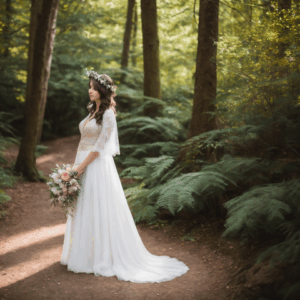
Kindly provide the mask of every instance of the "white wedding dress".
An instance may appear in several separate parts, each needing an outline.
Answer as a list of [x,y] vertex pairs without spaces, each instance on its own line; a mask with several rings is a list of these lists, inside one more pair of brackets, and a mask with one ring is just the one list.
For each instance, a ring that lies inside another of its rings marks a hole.
[[73,216],[68,213],[62,253],[60,263],[67,266],[68,270],[77,273],[92,273],[96,276],[117,276],[118,280],[122,280],[140,283],[169,281],[186,273],[189,269],[184,263],[168,256],[157,256],[150,253],[145,247],[139,235],[126,199],[114,161],[113,156],[120,153],[116,119],[113,109],[109,108],[104,112],[102,124],[99,126],[94,118],[86,123],[89,116],[82,120],[79,125],[81,135],[74,166],[79,166],[92,150],[100,152],[99,156],[87,166],[82,176],[82,190],[79,195]]

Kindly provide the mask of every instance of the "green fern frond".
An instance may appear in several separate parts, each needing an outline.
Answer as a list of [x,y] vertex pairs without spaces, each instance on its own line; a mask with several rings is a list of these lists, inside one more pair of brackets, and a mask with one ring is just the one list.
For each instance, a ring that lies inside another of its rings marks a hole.
[[119,175],[120,177],[125,178],[133,178],[139,180],[141,180],[145,178],[149,175],[148,170],[149,169],[145,166],[141,166],[137,167],[130,167],[123,170]]
[[263,171],[263,167],[259,164],[260,158],[244,158],[232,157],[229,155],[224,155],[222,159],[218,162],[202,168],[202,171],[211,171],[220,173],[229,178],[236,183],[242,181],[247,181],[251,180],[254,175],[256,178],[259,173],[262,178],[261,172]]
[[272,264],[273,267],[276,262],[283,261],[287,263],[292,265],[297,264],[299,264],[300,252],[300,230],[292,234],[291,238],[285,241],[270,247],[259,255],[256,262],[257,264],[261,262],[265,259],[271,257],[270,260],[271,266]]
[[[241,233],[244,233],[244,241],[249,239],[245,233],[250,231],[255,232],[262,230],[267,233],[274,233],[280,230],[286,234],[289,234],[295,231],[298,222],[290,223],[292,220],[287,221],[286,219],[287,215],[291,216],[293,212],[292,208],[293,198],[291,195],[299,194],[300,188],[300,180],[293,180],[287,184],[283,182],[278,184],[271,184],[264,186],[255,187],[238,197],[232,199],[223,205],[228,209],[228,218],[225,224],[226,229],[222,236],[241,236]],[[297,190],[298,192],[290,192],[290,190]]]
[[158,117],[154,119],[149,117],[143,116],[137,117],[132,117],[118,122],[119,135],[125,143],[129,141],[132,137],[147,136],[155,142],[160,140],[163,141],[173,141],[182,140],[184,137],[185,130],[181,124],[176,119],[164,118],[158,118]]
[[125,190],[125,195],[130,207],[135,222],[145,221],[150,222],[154,220],[158,212],[157,208],[154,207],[153,202],[149,197],[149,193],[154,191],[143,188],[144,187],[144,183],[139,184],[141,185],[131,188]]
[[2,187],[7,186],[12,187],[14,183],[18,180],[18,177],[15,176],[11,174],[10,170],[6,169],[3,169],[1,166],[0,168],[0,187]]
[[216,197],[223,193],[226,189],[226,187],[230,181],[230,179],[219,173],[215,172],[207,172],[198,172],[185,174],[173,179],[169,181],[165,184],[161,188],[159,192],[159,197],[156,204],[156,207],[160,207],[167,208],[173,215],[184,208],[189,207],[195,207],[195,195],[198,195],[198,200],[204,204],[199,206],[204,209],[205,205],[209,205],[209,199]]
[[300,289],[300,281],[298,281],[296,282],[290,286],[283,288],[279,290],[280,296],[281,294],[283,298],[281,299],[285,300],[292,299],[297,299],[299,297]]
[[164,155],[157,158],[145,158],[146,163],[146,167],[147,166],[151,165],[152,169],[151,178],[158,178],[162,176],[165,171],[171,167],[175,160],[173,160],[175,159],[171,156]]
[[11,200],[11,197],[9,195],[5,194],[6,193],[2,190],[0,190],[0,204],[4,204],[6,202]]

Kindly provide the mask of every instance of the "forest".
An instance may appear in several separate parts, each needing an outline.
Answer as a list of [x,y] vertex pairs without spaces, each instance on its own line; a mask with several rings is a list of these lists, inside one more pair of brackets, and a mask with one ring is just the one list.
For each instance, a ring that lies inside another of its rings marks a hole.
[[[117,86],[116,99],[117,121],[121,155],[114,157],[121,178],[130,179],[130,183],[123,186],[135,223],[158,227],[183,221],[191,231],[185,238],[193,241],[193,231],[205,224],[217,224],[221,241],[236,241],[236,247],[252,251],[251,260],[237,271],[231,279],[241,288],[235,290],[231,299],[255,299],[260,300],[299,299],[300,293],[300,38],[300,0],[118,0],[110,2],[102,0],[2,0],[0,8],[0,222],[9,216],[9,208],[13,199],[5,192],[19,180],[45,183],[48,176],[36,168],[36,159],[48,150],[43,143],[80,134],[78,124],[87,114],[87,106],[89,102],[87,70],[108,74]],[[263,284],[246,285],[250,272],[258,272],[257,264],[265,263],[277,275]],[[17,145],[19,152],[16,160],[9,164],[3,154],[12,145]]]

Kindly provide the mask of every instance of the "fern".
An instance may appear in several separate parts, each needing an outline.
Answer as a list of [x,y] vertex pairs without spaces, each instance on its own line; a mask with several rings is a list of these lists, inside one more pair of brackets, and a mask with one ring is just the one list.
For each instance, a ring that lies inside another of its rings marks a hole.
[[151,156],[157,156],[164,155],[173,156],[177,156],[180,149],[180,147],[178,143],[173,142],[159,142],[139,144],[128,144],[126,145],[122,144],[122,153],[124,153],[125,159],[121,162],[125,166],[134,166],[132,165],[138,166],[142,164],[142,159],[152,154]]
[[253,142],[253,140],[257,139],[260,133],[264,132],[265,126],[263,125],[246,125],[236,128],[229,128],[213,130],[208,132],[203,133],[188,140],[183,144],[183,147],[189,147],[193,144],[195,149],[199,148],[203,150],[209,148],[218,149],[216,148],[224,147],[227,153],[232,152],[237,145],[246,145]]
[[285,288],[283,288],[279,290],[279,294],[282,295],[283,299],[282,297],[283,300],[292,299],[294,299],[290,297],[297,297],[298,299],[300,292],[300,281],[295,282],[297,283],[292,284],[292,285]]
[[145,158],[146,163],[145,165],[148,171],[148,175],[151,175],[146,177],[145,178],[145,184],[150,188],[161,182],[161,178],[166,171],[170,169],[174,163],[175,159],[171,156],[168,156],[164,155],[157,158]]
[[232,199],[223,205],[228,209],[228,218],[225,224],[226,229],[222,236],[229,236],[234,237],[243,236],[242,242],[248,242],[250,235],[253,239],[257,237],[259,232],[262,231],[271,234],[278,232],[289,236],[299,229],[300,222],[298,221],[299,213],[300,179],[296,179],[289,182],[284,182],[276,184],[271,184],[264,186],[256,186],[242,195]]
[[47,146],[41,145],[37,145],[35,151],[35,157],[37,157],[43,155],[48,148]]
[[3,190],[0,190],[0,205],[5,203],[6,202],[11,200],[11,197],[6,194],[5,193]]
[[158,211],[157,210],[152,204],[151,206],[151,199],[150,202],[147,196],[149,194],[149,190],[144,188],[144,184],[142,182],[141,184],[135,187],[131,188],[125,190],[125,195],[130,207],[134,220],[136,223],[142,221],[146,220],[146,221],[150,222],[154,220]]
[[124,142],[124,143],[129,144],[133,142],[140,142],[146,138],[151,142],[164,141],[175,141],[184,140],[185,130],[181,124],[175,119],[171,119],[166,117],[162,118],[158,117],[154,119],[149,117],[140,116],[137,117],[133,116],[133,117],[119,121],[118,126],[120,136]]
[[225,176],[216,172],[204,171],[206,172],[198,172],[185,174],[171,180],[162,186],[159,191],[159,197],[157,200],[156,207],[167,208],[173,215],[186,207],[195,207],[195,196],[198,195],[197,199],[200,210],[204,210],[206,206],[210,206],[210,199],[220,196],[226,189],[229,182],[236,184]]
[[144,179],[144,184],[151,187],[157,185],[161,181],[161,177],[167,170],[171,168],[174,163],[174,157],[165,155],[158,158],[144,158],[144,165],[137,167],[130,167],[125,169],[120,173],[120,177],[129,178]]
[[250,181],[259,176],[263,181],[268,181],[268,178],[263,175],[265,166],[260,164],[261,158],[250,158],[232,157],[229,155],[224,155],[222,159],[218,162],[202,168],[202,171],[210,171],[217,172],[224,175],[232,181],[236,183],[241,182],[246,183]]
[[[9,124],[3,124],[3,120],[1,118],[4,115],[1,111],[0,115],[0,163],[5,164],[7,164],[7,160],[4,157],[3,153],[6,148],[12,144],[17,144],[20,142],[14,137],[4,137],[2,136],[2,132],[8,133],[12,133],[14,135]],[[18,180],[18,177],[14,176],[9,169],[5,169],[1,167],[0,168],[0,187],[3,187],[8,186],[12,187],[14,183]],[[6,202],[11,200],[10,196],[6,195],[4,191],[0,189],[0,206]],[[8,211],[1,210],[1,207],[0,209],[0,218],[6,215]]]

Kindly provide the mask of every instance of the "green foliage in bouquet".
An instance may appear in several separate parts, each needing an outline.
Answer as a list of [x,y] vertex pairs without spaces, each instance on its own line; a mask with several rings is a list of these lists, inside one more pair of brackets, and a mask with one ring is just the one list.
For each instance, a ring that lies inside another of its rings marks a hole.
[[[76,202],[80,192],[82,183],[80,179],[77,180],[77,176],[78,172],[71,170],[70,165],[63,164],[62,166],[56,165],[56,168],[50,170],[54,172],[48,176],[52,179],[47,183],[49,187],[50,197],[50,204],[54,206],[60,205],[65,213],[66,214],[71,212],[67,209],[71,207],[75,208],[74,202]],[[65,181],[62,179],[63,173],[67,174],[71,177],[71,181]],[[70,170],[67,169],[70,168]]]

